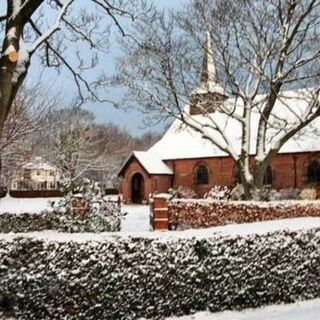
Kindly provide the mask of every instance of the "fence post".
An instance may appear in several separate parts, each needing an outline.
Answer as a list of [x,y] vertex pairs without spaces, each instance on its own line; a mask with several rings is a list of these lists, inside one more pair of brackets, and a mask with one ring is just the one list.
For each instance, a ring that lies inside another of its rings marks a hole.
[[155,195],[150,203],[150,225],[152,230],[169,230],[168,213],[168,195],[164,194],[158,194],[160,195]]

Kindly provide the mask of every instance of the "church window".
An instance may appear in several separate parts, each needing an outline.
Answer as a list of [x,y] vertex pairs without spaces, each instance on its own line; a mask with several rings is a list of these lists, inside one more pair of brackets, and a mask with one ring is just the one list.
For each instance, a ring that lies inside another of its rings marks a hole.
[[273,174],[271,166],[268,166],[266,170],[266,172],[264,178],[264,185],[271,185],[273,181]]
[[320,165],[319,161],[315,160],[312,160],[314,161],[310,162],[307,168],[307,182],[312,184],[315,183],[319,184],[320,182]]
[[197,172],[197,185],[204,185],[209,183],[209,175],[208,168],[204,165],[202,165],[198,167]]

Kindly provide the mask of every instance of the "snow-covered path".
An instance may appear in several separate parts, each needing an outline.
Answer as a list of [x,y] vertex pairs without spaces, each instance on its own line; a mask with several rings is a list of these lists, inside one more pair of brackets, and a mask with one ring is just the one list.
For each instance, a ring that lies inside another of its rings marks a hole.
[[175,317],[167,318],[167,320],[236,320],[320,320],[320,299],[316,299],[307,301],[284,305],[275,305],[262,308],[254,309],[249,309],[241,311],[228,311],[217,313],[202,312],[191,316]]
[[145,205],[123,205],[122,210],[124,213],[128,213],[123,217],[121,229],[122,232],[128,232],[132,233],[139,232],[146,232],[150,231],[149,216],[149,206]]

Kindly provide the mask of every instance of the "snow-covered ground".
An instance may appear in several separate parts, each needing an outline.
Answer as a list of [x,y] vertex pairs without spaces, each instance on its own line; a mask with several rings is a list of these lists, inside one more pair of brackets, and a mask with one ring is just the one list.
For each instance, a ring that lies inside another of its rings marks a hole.
[[[38,232],[22,233],[14,233],[4,234],[0,233],[0,240],[13,241],[15,238],[23,236],[31,237],[36,239],[61,242],[70,241],[82,242],[91,241],[106,241],[104,240],[118,241],[118,237],[142,237],[155,239],[159,239],[159,241],[167,241],[179,238],[187,239],[194,237],[199,239],[220,236],[229,236],[240,235],[244,236],[252,234],[265,234],[269,232],[273,232],[283,230],[295,231],[298,230],[306,230],[316,228],[320,228],[320,218],[301,218],[259,222],[247,224],[231,225],[203,229],[179,231],[159,231],[155,232],[134,230],[128,230],[133,228],[129,226],[130,222],[128,219],[126,222],[129,229],[118,232],[107,233],[61,233],[56,231],[50,230]],[[141,219],[132,220],[138,228],[142,229],[147,228],[146,222]],[[142,221],[141,225],[138,224],[140,220]]]
[[[4,198],[0,198],[0,213],[8,213],[19,214],[28,212],[29,213],[39,213],[44,210],[52,210],[50,203],[55,201],[59,201],[61,198],[13,198],[8,196]],[[122,224],[122,232],[150,232],[149,221],[149,206],[145,205],[124,205],[121,210],[126,214],[123,219]],[[111,200],[116,201],[118,196],[109,196],[108,199]]]
[[[24,236],[51,241],[75,241],[79,242],[112,240],[117,241],[118,237],[136,236],[140,236],[152,238],[158,238],[165,241],[176,238],[186,238],[195,237],[199,238],[212,237],[222,235],[237,235],[262,234],[286,229],[292,231],[304,229],[320,228],[320,218],[304,218],[288,219],[242,224],[236,224],[197,230],[154,232],[150,232],[149,225],[149,207],[140,205],[124,205],[122,211],[127,213],[123,219],[121,232],[115,233],[102,233],[98,234],[88,233],[61,233],[51,230],[40,232],[35,232],[24,234],[0,234],[0,240],[12,241],[19,236]],[[320,320],[320,299],[286,305],[272,306],[256,309],[251,309],[240,311],[228,311],[217,313],[201,312],[191,316],[177,317],[167,318],[171,320]],[[47,199],[49,198],[19,199],[7,197],[0,200],[0,213],[6,212],[17,213],[29,212],[38,213],[45,209],[50,209],[49,201],[55,201],[59,198]]]
[[122,207],[122,211],[127,214],[123,217],[121,229],[122,232],[149,232],[150,230],[149,215],[149,206],[145,205],[125,205]]
[[[124,213],[128,213],[123,218],[121,232],[109,234],[110,233],[94,234],[90,233],[86,234],[62,234],[55,231],[34,232],[27,235],[39,238],[43,238],[55,241],[68,241],[72,240],[77,241],[86,241],[90,240],[97,241],[116,236],[137,236],[166,239],[171,238],[188,238],[195,237],[200,238],[211,237],[219,235],[235,235],[264,234],[270,232],[280,231],[285,229],[293,231],[303,229],[320,228],[320,217],[299,218],[276,220],[252,223],[238,224],[232,224],[224,226],[215,227],[204,229],[199,229],[180,231],[164,231],[150,232],[149,217],[149,207],[145,205],[124,205],[122,209]],[[6,212],[17,213],[29,212],[38,213],[45,209],[50,209],[49,201],[56,201],[60,198],[42,198],[26,199],[5,197],[7,198],[0,199],[0,213]],[[0,239],[12,239],[19,234],[12,234],[10,235],[0,234]]]
[[320,299],[316,299],[307,301],[299,302],[293,304],[281,305],[275,305],[262,308],[254,309],[248,309],[241,311],[228,311],[217,313],[201,312],[191,316],[175,317],[167,318],[167,320],[236,320],[320,320]]
[[57,201],[61,198],[13,198],[9,196],[4,197],[6,198],[0,198],[0,213],[6,213],[4,212],[11,213],[19,214],[24,213],[39,213],[44,210],[51,210],[50,203],[50,202],[54,201]]

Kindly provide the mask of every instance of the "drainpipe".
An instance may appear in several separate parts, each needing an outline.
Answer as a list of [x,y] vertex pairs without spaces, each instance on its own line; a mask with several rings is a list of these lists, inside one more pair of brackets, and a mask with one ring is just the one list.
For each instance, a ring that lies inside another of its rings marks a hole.
[[172,163],[173,176],[172,174],[171,179],[171,188],[173,188],[174,184],[175,174],[175,170],[176,168],[174,160]]
[[220,158],[220,177],[221,181],[220,179],[220,185],[224,185],[223,181],[222,168],[222,158]]
[[296,159],[296,155],[293,155],[294,169],[294,188],[297,188],[297,168],[296,161],[297,163]]

